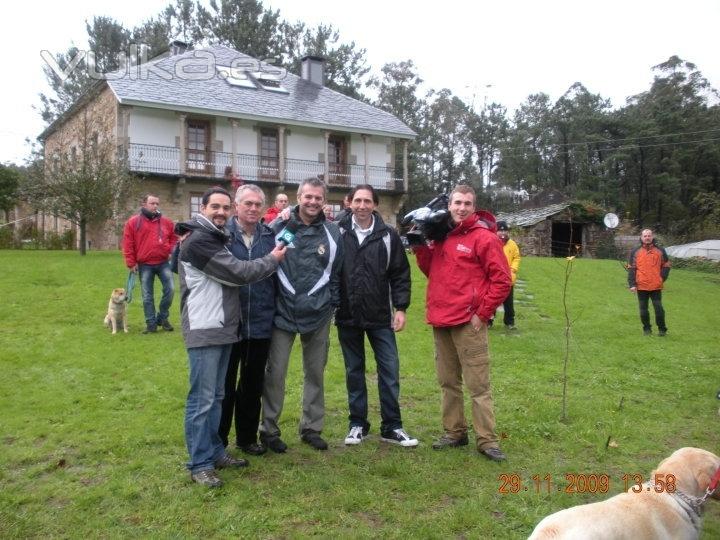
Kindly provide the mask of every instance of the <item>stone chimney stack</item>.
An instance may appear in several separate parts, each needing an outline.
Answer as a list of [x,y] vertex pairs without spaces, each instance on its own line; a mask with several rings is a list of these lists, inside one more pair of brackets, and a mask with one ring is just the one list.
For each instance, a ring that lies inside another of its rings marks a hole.
[[324,66],[325,58],[318,56],[306,55],[301,60],[301,78],[322,87],[324,84]]

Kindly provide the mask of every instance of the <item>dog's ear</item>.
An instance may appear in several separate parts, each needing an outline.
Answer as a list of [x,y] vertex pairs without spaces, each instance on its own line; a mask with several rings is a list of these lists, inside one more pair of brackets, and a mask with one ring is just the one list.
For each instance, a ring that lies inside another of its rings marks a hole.
[[[720,466],[720,458],[712,453],[702,449],[691,448],[692,452],[687,453],[683,462],[686,468],[685,473],[685,478],[695,483],[695,486],[677,486],[681,489],[692,489],[696,490],[695,496],[702,496],[708,487],[713,476]],[[713,494],[713,498],[720,498],[719,489]],[[679,475],[683,472],[681,471],[675,475],[680,479]]]
[[[699,467],[696,476],[696,480],[700,489],[700,491],[705,492],[713,478],[715,474],[720,468],[720,458],[712,453],[708,452],[709,455],[703,456],[703,463],[701,467]],[[715,499],[720,499],[720,487],[717,487],[711,497]]]

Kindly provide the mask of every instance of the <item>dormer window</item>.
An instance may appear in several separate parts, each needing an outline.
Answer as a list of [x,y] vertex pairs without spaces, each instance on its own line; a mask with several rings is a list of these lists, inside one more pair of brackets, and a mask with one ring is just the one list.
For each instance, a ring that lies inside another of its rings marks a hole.
[[223,66],[215,66],[219,77],[225,80],[229,85],[246,88],[257,89],[255,84],[248,75],[247,71],[239,68],[234,68]]
[[254,89],[260,88],[271,91],[282,93],[290,93],[282,85],[279,73],[268,71],[249,71],[246,66],[237,67],[215,66],[219,77],[226,81],[229,85],[238,87]]
[[279,76],[269,72],[262,71],[251,72],[251,75],[263,89],[283,93],[290,93],[281,84],[281,80]]

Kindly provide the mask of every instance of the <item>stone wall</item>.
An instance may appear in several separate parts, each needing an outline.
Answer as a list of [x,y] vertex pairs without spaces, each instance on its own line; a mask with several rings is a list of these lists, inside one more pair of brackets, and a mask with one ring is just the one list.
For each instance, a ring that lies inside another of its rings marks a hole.
[[[548,257],[552,256],[552,227],[555,222],[569,222],[564,212],[542,221],[533,226],[512,229],[510,235],[518,244],[523,255]],[[586,258],[598,258],[598,253],[602,254],[601,246],[608,242],[612,243],[613,232],[606,230],[604,226],[593,223],[582,223],[582,251],[580,256]]]
[[45,139],[45,155],[46,163],[51,163],[54,155],[59,154],[69,155],[70,150],[73,146],[79,150],[85,137],[89,143],[94,134],[98,134],[98,144],[109,144],[115,149],[118,114],[118,102],[108,86],[90,98],[72,114],[62,121],[61,125]]
[[[55,130],[46,137],[44,151],[47,174],[51,174],[51,167],[57,156],[71,156],[73,148],[78,155],[90,144],[104,145],[114,155],[117,143],[118,102],[107,85],[96,93],[90,96],[72,113],[67,116]],[[109,249],[118,245],[117,228],[115,223],[109,222],[101,226],[87,227],[87,239],[91,249]],[[76,237],[79,242],[79,231],[77,227],[66,220],[46,214],[37,217],[37,227],[45,231],[61,234],[68,229],[76,229]]]

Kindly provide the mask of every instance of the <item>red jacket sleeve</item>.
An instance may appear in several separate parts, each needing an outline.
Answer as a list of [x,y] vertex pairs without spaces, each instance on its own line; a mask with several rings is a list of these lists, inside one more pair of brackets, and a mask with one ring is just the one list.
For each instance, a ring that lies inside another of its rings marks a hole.
[[500,241],[495,241],[495,238],[491,238],[489,242],[484,243],[479,246],[478,257],[488,282],[488,287],[487,292],[483,298],[476,312],[479,317],[485,321],[491,320],[498,306],[502,304],[507,297],[512,286],[512,280],[509,266]]
[[139,219],[138,216],[132,216],[126,223],[124,229],[122,245],[123,253],[127,267],[131,269],[137,264],[137,257],[135,241],[135,232],[136,220]]
[[432,257],[432,252],[428,246],[424,245],[422,246],[417,246],[413,248],[416,258],[417,265],[424,275],[429,276],[430,269]]
[[264,224],[268,224],[272,222],[277,217],[279,213],[279,209],[277,207],[273,206],[269,208],[268,209],[263,217]]
[[174,224],[171,219],[167,219],[166,222],[167,227],[166,228],[169,240],[169,253],[172,254],[174,248],[178,240],[178,238],[174,231]]

